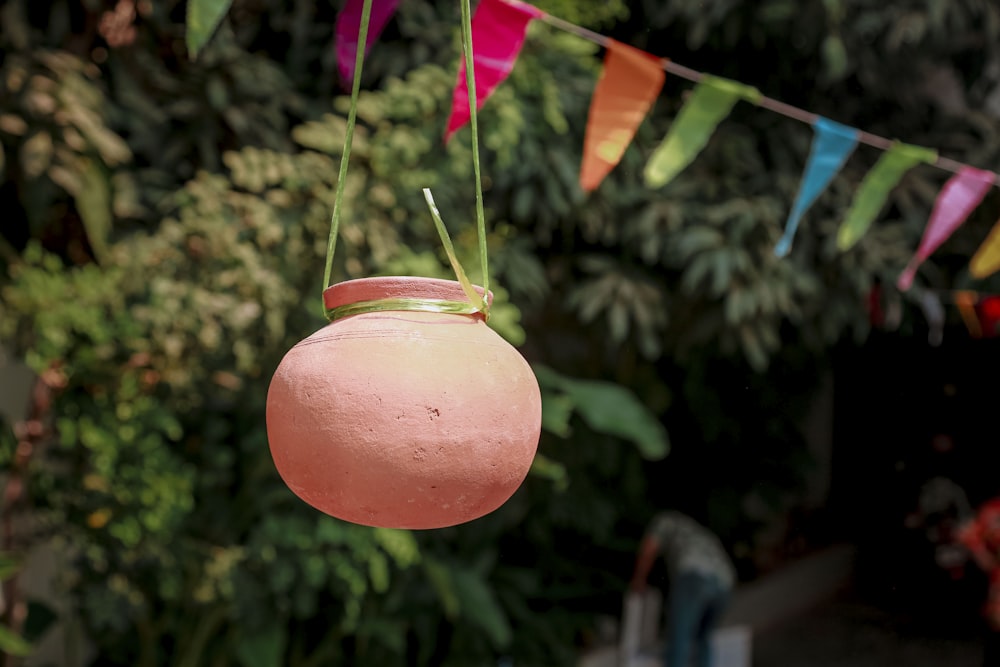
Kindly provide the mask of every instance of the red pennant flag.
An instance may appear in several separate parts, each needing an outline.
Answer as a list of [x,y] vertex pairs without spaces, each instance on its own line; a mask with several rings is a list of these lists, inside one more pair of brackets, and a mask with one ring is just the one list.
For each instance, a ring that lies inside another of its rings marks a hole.
[[[514,0],[482,0],[476,9],[471,24],[477,112],[481,108],[491,93],[511,72],[524,41],[528,25],[532,19],[541,16],[542,12],[534,7]],[[453,97],[453,102],[445,136],[445,142],[470,119],[470,108],[464,58],[461,63]]]
[[962,224],[983,199],[991,187],[995,184],[996,176],[993,172],[982,170],[964,165],[944,186],[937,199],[928,224],[924,231],[919,248],[899,278],[897,284],[901,291],[906,291],[911,287],[918,267],[928,257]]
[[665,79],[662,60],[643,51],[613,40],[609,40],[602,74],[595,88],[590,108],[584,146],[584,155],[580,176],[581,189],[588,192],[595,189],[618,163],[659,94]]
[[996,336],[1000,331],[997,330],[1000,325],[1000,297],[994,296],[990,296],[982,299],[979,303],[979,312],[984,334],[988,337]]
[[[353,80],[363,6],[363,0],[348,0],[337,17],[335,25],[337,63],[342,85],[346,89],[350,89]],[[399,0],[373,0],[365,48],[365,56],[369,52],[395,11]]]
[[884,311],[882,307],[882,289],[879,284],[875,284],[869,290],[866,301],[866,307],[869,317],[870,325],[875,328],[881,328],[885,321]]

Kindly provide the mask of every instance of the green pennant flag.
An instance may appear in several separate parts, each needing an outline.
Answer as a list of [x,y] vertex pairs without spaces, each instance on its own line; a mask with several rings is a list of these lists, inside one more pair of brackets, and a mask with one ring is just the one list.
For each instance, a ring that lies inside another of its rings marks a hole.
[[921,163],[933,163],[937,158],[937,151],[893,141],[892,146],[883,154],[864,179],[838,232],[837,245],[840,250],[846,250],[853,246],[866,232],[883,206],[890,192],[909,170]]
[[719,123],[729,114],[736,102],[742,99],[756,104],[762,96],[758,89],[736,82],[704,74],[676,118],[667,135],[651,156],[644,170],[645,183],[649,187],[657,188],[665,185],[690,164],[707,143]]
[[192,59],[196,57],[209,40],[229,10],[233,0],[188,0],[186,14],[186,26],[185,35],[186,43],[189,54]]

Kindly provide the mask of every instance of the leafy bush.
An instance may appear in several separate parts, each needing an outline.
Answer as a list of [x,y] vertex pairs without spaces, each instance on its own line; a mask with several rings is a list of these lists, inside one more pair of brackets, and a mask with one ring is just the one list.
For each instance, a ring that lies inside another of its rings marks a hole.
[[[914,247],[942,174],[917,169],[896,190],[884,220],[851,252],[838,254],[832,240],[839,216],[873,156],[861,150],[804,222],[791,257],[780,262],[771,255],[808,150],[809,130],[755,108],[738,108],[692,167],[663,191],[648,191],[640,181],[641,166],[680,105],[682,85],[673,80],[623,161],[597,193],[584,197],[576,182],[588,104],[600,63],[596,46],[535,23],[515,71],[481,112],[490,254],[498,285],[493,325],[534,362],[545,391],[545,429],[533,473],[513,499],[496,513],[465,526],[424,533],[363,529],[319,515],[296,499],[275,474],[264,435],[263,404],[269,376],[286,349],[322,324],[319,277],[345,120],[329,40],[337,7],[261,0],[238,3],[196,62],[185,56],[183,2],[58,3],[48,12],[25,0],[9,0],[0,7],[2,200],[8,215],[0,232],[0,341],[38,370],[56,367],[66,381],[53,407],[57,436],[31,465],[31,497],[54,546],[72,556],[64,582],[106,665],[488,665],[505,655],[524,665],[571,664],[597,612],[617,613],[636,538],[659,504],[686,505],[752,548],[753,532],[739,510],[748,493],[795,490],[804,464],[795,422],[816,379],[832,342],[868,331],[861,298],[875,279],[889,284]],[[902,3],[681,0],[633,3],[548,1],[539,6],[687,64],[757,85],[766,93],[882,134],[947,149],[978,166],[992,163],[1000,144],[989,127],[996,81],[997,9],[975,1]],[[457,7],[406,0],[367,64],[335,272],[337,279],[384,273],[448,276],[419,188],[431,186],[467,267],[476,267],[468,132],[441,143],[457,55]],[[991,219],[990,202],[931,264],[921,278],[939,287],[969,284],[962,267]],[[927,66],[958,79],[959,106],[921,88]],[[740,461],[726,476],[713,473],[719,460]],[[666,441],[662,421],[670,425],[672,454],[662,465]]]

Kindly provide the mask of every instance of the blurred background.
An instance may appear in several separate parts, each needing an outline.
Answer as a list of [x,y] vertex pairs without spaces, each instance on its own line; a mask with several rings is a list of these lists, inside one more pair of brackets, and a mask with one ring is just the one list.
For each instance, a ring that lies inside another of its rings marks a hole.
[[[336,67],[333,28],[341,1],[237,0],[197,59],[185,50],[185,3],[179,0],[4,0],[0,5],[0,457],[3,468],[1,645],[7,665],[180,667],[573,665],[613,636],[645,522],[658,510],[678,507],[714,529],[738,564],[741,590],[753,591],[803,563],[845,553],[816,584],[744,599],[739,622],[754,627],[755,664],[820,665],[807,654],[856,651],[852,665],[890,664],[914,646],[958,651],[934,664],[975,664],[985,578],[959,556],[943,565],[919,503],[924,482],[943,476],[963,489],[971,508],[1000,492],[995,458],[998,344],[991,329],[972,335],[951,302],[952,290],[1000,291],[1000,279],[972,280],[967,263],[1000,214],[996,190],[922,268],[913,294],[891,287],[916,247],[947,172],[924,166],[907,173],[869,233],[847,253],[836,250],[836,231],[862,178],[881,153],[862,145],[805,218],[789,258],[773,255],[810,147],[811,127],[748,104],[736,107],[695,162],[666,188],[643,185],[642,167],[680,109],[691,84],[672,76],[618,168],[589,196],[578,185],[584,128],[603,53],[597,46],[535,21],[515,68],[479,114],[491,265],[498,303],[490,323],[537,367],[546,408],[538,459],[520,491],[494,514],[456,528],[419,532],[364,528],[318,514],[284,487],[272,464],[264,428],[264,403],[270,375],[287,349],[325,323],[319,306],[323,260],[349,101]],[[982,0],[538,0],[540,9],[684,65],[755,86],[769,96],[864,130],[924,146],[983,169],[996,169],[1000,155],[1000,5]],[[473,280],[478,280],[469,130],[442,141],[460,54],[458,3],[403,0],[366,61],[334,278],[390,274],[451,277],[420,191],[430,186]],[[939,343],[915,294],[937,294],[946,318]],[[848,646],[858,627],[885,631],[860,648]]]

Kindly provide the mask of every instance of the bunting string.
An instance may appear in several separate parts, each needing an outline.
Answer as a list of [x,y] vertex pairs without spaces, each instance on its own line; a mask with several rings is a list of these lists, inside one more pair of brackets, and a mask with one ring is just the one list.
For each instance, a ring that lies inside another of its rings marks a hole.
[[971,299],[973,303],[984,301],[988,299],[995,299],[1000,298],[1000,293],[982,291],[976,290],[954,289],[922,288],[922,291],[932,293],[938,296],[943,300],[953,303],[958,303],[963,300]]
[[[786,117],[811,125],[816,132],[801,184],[783,233],[773,251],[777,257],[788,256],[795,232],[803,215],[841,169],[857,145],[864,144],[883,151],[883,157],[869,173],[855,197],[838,234],[838,246],[843,252],[853,246],[868,229],[885,203],[890,192],[909,170],[920,164],[928,164],[953,174],[938,196],[919,247],[899,277],[896,285],[900,291],[910,290],[919,267],[977,208],[991,188],[1000,184],[1000,176],[995,172],[977,168],[944,156],[931,149],[909,145],[868,132],[836,123],[817,114],[764,95],[744,84],[719,78],[687,67],[667,58],[659,58],[659,64],[666,72],[695,83],[696,87],[680,111],[663,143],[653,153],[645,169],[646,185],[660,188],[688,165],[707,142],[709,136],[739,98]],[[1000,269],[1000,224],[999,220],[972,260],[969,269],[974,278],[984,278]],[[535,16],[552,27],[568,32],[606,48],[615,43],[610,38],[547,13],[539,12]],[[521,5],[520,0],[497,0]],[[590,182],[588,190],[597,186]]]
[[[970,337],[977,339],[1000,337],[1000,295],[972,290],[916,288],[906,295],[921,309],[928,326],[928,342],[933,346],[939,346],[943,341],[946,318],[944,303],[955,307]],[[902,322],[901,303],[898,298],[884,298],[881,285],[874,285],[867,296],[867,307],[870,323],[873,328],[891,331],[899,328]]]
[[[814,125],[821,115],[794,106],[768,96],[763,95],[755,102],[757,106],[809,125]],[[611,38],[547,13],[541,12],[538,19],[556,28],[575,35],[606,48]],[[661,65],[666,72],[695,83],[700,83],[706,74],[680,64],[665,58],[660,58]],[[893,147],[894,141],[867,131],[857,130],[857,142],[885,151]],[[930,165],[957,174],[967,164],[939,155]],[[996,180],[1000,183],[1000,174],[993,173]]]

